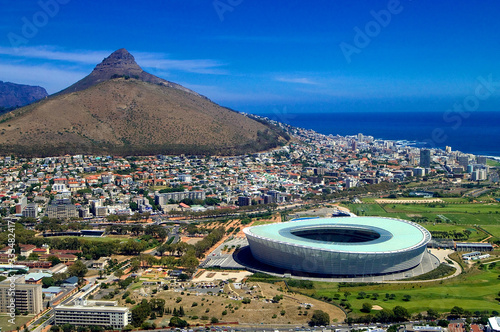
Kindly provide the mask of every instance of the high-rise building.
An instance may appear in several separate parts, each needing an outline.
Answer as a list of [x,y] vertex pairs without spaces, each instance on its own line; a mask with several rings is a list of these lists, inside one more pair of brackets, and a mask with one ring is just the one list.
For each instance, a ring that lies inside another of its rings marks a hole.
[[364,135],[362,133],[358,133],[358,142],[363,142],[364,140]]
[[467,156],[459,156],[457,159],[459,166],[461,166],[465,169],[466,169],[468,164],[469,164],[469,157]]
[[483,169],[479,170],[477,170],[472,172],[471,175],[471,180],[474,181],[482,181],[487,179],[487,171]]
[[486,165],[487,163],[487,158],[484,156],[477,156],[476,158],[476,162],[477,164]]
[[420,152],[420,167],[426,168],[430,168],[431,157],[430,150],[426,149],[421,149]]
[[413,172],[414,176],[424,176],[426,175],[426,171],[425,168],[415,167],[417,168],[413,168]]
[[239,196],[238,199],[238,205],[241,206],[248,206],[252,205],[251,197],[245,196]]
[[[25,279],[22,275],[12,283],[10,278],[0,282],[0,312],[10,312],[13,303],[15,309],[22,313],[28,312],[30,314],[38,314],[43,310],[42,291],[42,284],[29,284],[25,283]],[[15,302],[11,302],[13,298]]]

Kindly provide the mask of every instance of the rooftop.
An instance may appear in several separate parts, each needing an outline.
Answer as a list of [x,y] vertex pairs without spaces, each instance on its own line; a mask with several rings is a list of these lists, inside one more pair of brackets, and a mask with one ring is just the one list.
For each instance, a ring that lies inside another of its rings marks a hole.
[[[386,252],[402,250],[420,245],[430,240],[430,233],[420,226],[411,222],[397,219],[377,217],[337,217],[335,218],[312,218],[282,223],[278,223],[251,227],[244,229],[245,234],[250,234],[260,238],[265,238],[277,242],[300,246],[332,251],[366,252],[370,253],[375,252]],[[354,231],[360,231],[369,235],[366,240],[356,242],[328,241],[312,239],[296,235],[302,231],[318,231],[315,233],[332,233],[343,230]],[[376,233],[380,236],[371,236]]]

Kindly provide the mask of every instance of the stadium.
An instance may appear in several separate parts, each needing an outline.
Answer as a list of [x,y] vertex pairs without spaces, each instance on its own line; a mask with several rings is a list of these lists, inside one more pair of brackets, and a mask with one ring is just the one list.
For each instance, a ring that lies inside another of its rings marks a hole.
[[430,232],[415,223],[399,219],[376,217],[338,217],[336,218],[314,218],[298,219],[289,222],[264,225],[245,228],[244,232],[247,238],[252,256],[261,263],[293,273],[298,271],[313,274],[344,277],[373,276],[395,273],[411,269],[420,264],[427,245],[431,238]]

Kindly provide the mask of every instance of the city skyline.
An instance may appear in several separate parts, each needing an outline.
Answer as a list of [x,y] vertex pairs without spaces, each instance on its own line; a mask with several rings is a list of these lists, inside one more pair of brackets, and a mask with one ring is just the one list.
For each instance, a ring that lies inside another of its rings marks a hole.
[[128,1],[87,4],[65,0],[44,0],[37,2],[20,1],[14,3],[2,1],[3,22],[0,26],[0,80],[43,86],[52,94],[84,77],[105,57],[115,50],[124,47],[134,55],[139,65],[148,72],[192,89],[223,105],[239,110],[258,113],[286,107],[289,113],[311,110],[322,111],[364,110],[391,111],[419,110],[441,111],[479,90],[485,96],[485,80],[490,83],[487,97],[481,100],[481,111],[497,111],[499,103],[498,83],[500,76],[496,59],[500,50],[497,35],[500,28],[497,16],[499,5],[491,1],[478,6],[462,1],[435,4],[428,1],[392,1],[376,3],[320,2],[313,5],[301,2],[273,3],[220,0],[205,2],[183,2],[179,1],[139,4]]

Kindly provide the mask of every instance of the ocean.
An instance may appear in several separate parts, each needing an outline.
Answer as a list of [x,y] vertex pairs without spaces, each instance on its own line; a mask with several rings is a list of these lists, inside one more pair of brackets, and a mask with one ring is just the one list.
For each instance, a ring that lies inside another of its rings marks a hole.
[[296,113],[278,112],[267,114],[258,114],[297,127],[311,129],[323,134],[344,135],[356,135],[360,133],[380,139],[395,140],[405,140],[415,142],[418,147],[443,148],[450,145],[452,149],[477,155],[494,156],[500,157],[500,112],[481,112],[477,111],[470,113],[468,117],[456,113],[448,114],[441,112],[364,112]]

